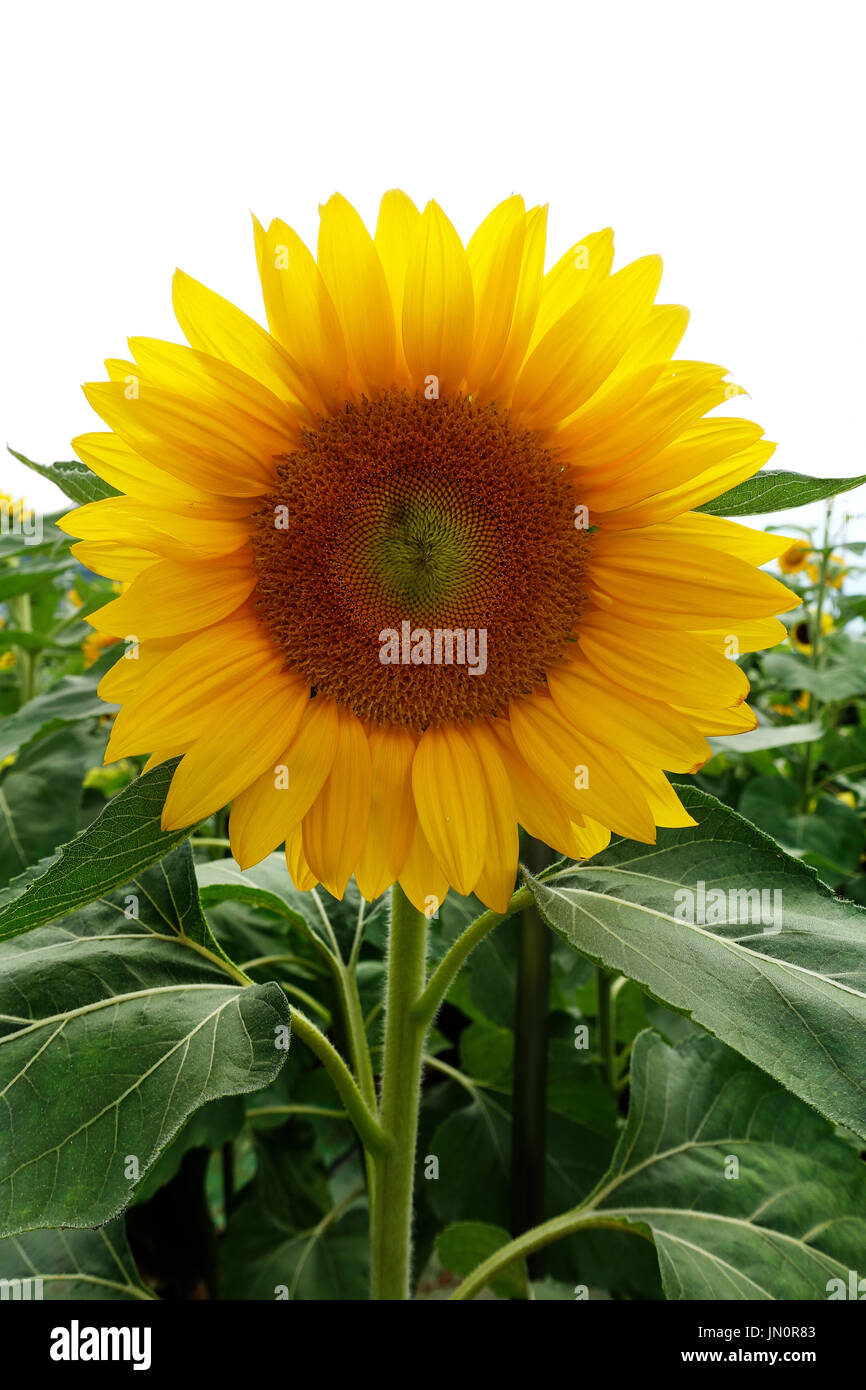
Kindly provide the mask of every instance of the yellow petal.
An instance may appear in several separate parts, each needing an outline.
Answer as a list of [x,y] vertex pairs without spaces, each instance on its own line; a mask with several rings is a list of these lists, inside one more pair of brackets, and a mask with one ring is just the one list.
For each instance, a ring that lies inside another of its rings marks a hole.
[[539,307],[530,346],[532,351],[561,318],[589,293],[603,284],[609,277],[613,261],[614,247],[614,235],[611,227],[585,236],[562,256],[543,278]]
[[465,250],[451,223],[434,201],[426,206],[412,244],[406,278],[402,323],[404,352],[409,371],[417,390],[435,391],[439,396],[457,391],[466,373],[473,342],[475,315],[471,275]]
[[509,711],[510,726],[518,749],[533,770],[552,785],[555,794],[578,811],[629,838],[652,843],[655,837],[655,829],[645,798],[630,776],[624,759],[612,750],[598,744],[572,727],[559,712],[549,696],[543,695],[512,701]]
[[309,865],[304,855],[302,825],[298,824],[287,835],[285,852],[287,868],[292,881],[297,889],[304,892],[309,891],[317,885],[318,880]]
[[368,901],[372,901],[398,879],[410,852],[417,817],[412,793],[411,770],[416,740],[406,731],[396,727],[387,729],[375,728],[368,733],[372,771],[372,790],[369,823],[363,849],[356,870],[356,878],[360,892]]
[[512,404],[514,411],[536,429],[551,428],[586,402],[615,368],[636,332],[648,318],[661,276],[661,259],[650,256],[634,262],[577,301],[555,324],[532,351],[517,381]]
[[194,824],[222,807],[273,764],[299,724],[309,698],[308,683],[280,671],[261,678],[250,691],[233,691],[230,715],[197,740],[181,761],[173,777],[162,814],[163,829],[172,829]]
[[611,614],[588,613],[581,619],[576,632],[581,651],[602,675],[631,690],[655,700],[667,701],[678,695],[684,702],[700,708],[712,705],[728,706],[745,698],[749,688],[748,679],[740,668],[690,634],[650,628]]
[[280,673],[282,664],[280,657],[253,619],[244,616],[183,640],[171,650],[166,648],[166,638],[129,647],[129,654],[108,675],[127,667],[135,676],[119,676],[120,690],[106,677],[100,685],[100,694],[123,694],[125,702],[114,723],[108,749],[115,758],[150,751],[168,741],[193,741],[214,725],[216,711],[230,710],[234,692],[253,689],[260,678]]
[[229,830],[233,855],[244,869],[258,863],[281,844],[295,825],[299,824],[321,791],[333,765],[340,721],[338,705],[320,696],[309,701],[296,734],[272,767],[235,798],[230,817]]
[[337,313],[313,256],[295,232],[280,220],[272,221],[266,232],[254,218],[258,266],[270,330],[286,350],[301,381],[304,401],[316,412],[335,410],[347,397],[347,357],[345,344]]
[[416,909],[429,917],[433,916],[444,903],[449,887],[449,882],[426,840],[420,822],[416,821],[414,834],[408,858],[401,871],[399,881],[403,890]]
[[506,346],[511,328],[521,271],[526,224],[525,206],[522,198],[514,195],[498,205],[483,221],[468,243],[466,251],[472,277],[476,310],[475,338],[466,378],[471,391],[482,391],[498,365]]
[[88,622],[98,631],[138,641],[199,630],[227,617],[243,604],[255,586],[256,574],[248,556],[237,562],[231,557],[232,564],[226,560],[183,563],[173,560],[160,560],[134,581],[126,592],[89,617]]
[[303,820],[303,851],[312,872],[334,897],[340,899],[359,859],[366,835],[370,808],[372,775],[369,745],[364,727],[354,714],[341,710],[333,764],[322,791]]
[[173,304],[179,324],[192,347],[223,359],[259,381],[282,400],[296,400],[300,387],[298,375],[287,353],[260,325],[225,299],[179,270],[173,280]]
[[479,721],[466,726],[466,734],[475,751],[480,765],[486,793],[481,811],[487,822],[486,847],[482,871],[474,887],[474,892],[486,906],[497,912],[505,913],[514,890],[519,850],[516,812],[509,777],[498,751],[496,740],[485,722]]
[[155,563],[159,557],[152,551],[126,544],[89,542],[81,542],[70,547],[71,554],[86,568],[97,574],[123,582],[130,582]]
[[526,216],[522,257],[511,323],[506,343],[498,364],[489,379],[482,387],[483,394],[489,399],[500,399],[507,405],[510,401],[516,378],[525,359],[535,324],[541,298],[546,241],[547,205],[531,209]]
[[610,678],[606,678],[588,661],[558,665],[548,671],[548,688],[558,709],[574,727],[612,748],[627,748],[629,755],[672,771],[689,774],[697,770],[710,756],[710,748],[684,718],[672,710],[668,703],[650,699],[615,684]]
[[340,194],[334,194],[322,208],[318,248],[318,265],[340,318],[349,355],[352,374],[358,387],[369,394],[379,388],[390,385],[394,377],[396,334],[386,279],[374,243],[356,210]]
[[87,399],[104,421],[137,452],[182,479],[190,478],[197,487],[231,496],[252,497],[267,491],[274,478],[273,454],[252,447],[237,419],[211,413],[204,405],[176,393],[148,386],[138,398],[128,398],[121,383],[89,383],[84,389]]
[[237,500],[221,498],[176,476],[139,454],[115,434],[106,432],[95,432],[79,436],[71,442],[81,460],[95,473],[120,491],[150,503],[169,503],[181,499],[208,505],[237,507]]
[[410,379],[404,356],[402,338],[402,320],[405,284],[412,241],[419,227],[421,215],[412,200],[400,190],[389,190],[381,200],[374,241],[385,276],[392,308],[395,332],[396,367],[400,381],[408,383]]
[[484,812],[486,785],[477,753],[462,730],[454,725],[429,728],[419,741],[412,767],[412,784],[419,820],[427,842],[450,882],[464,895],[471,892],[482,870],[486,845],[487,827]]

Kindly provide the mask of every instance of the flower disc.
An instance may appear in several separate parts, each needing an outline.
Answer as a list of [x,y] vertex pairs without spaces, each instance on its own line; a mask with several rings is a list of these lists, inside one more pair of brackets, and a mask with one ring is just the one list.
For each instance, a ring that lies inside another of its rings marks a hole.
[[[565,654],[586,595],[586,557],[592,539],[576,523],[576,492],[562,467],[531,431],[512,426],[505,411],[462,397],[440,401],[393,390],[351,406],[306,432],[301,447],[277,462],[277,485],[255,516],[256,602],[262,619],[293,670],[303,674],[318,693],[334,698],[362,719],[421,731],[430,725],[506,713],[509,701],[544,683],[547,669]],[[396,661],[385,661],[389,632],[400,638]]]

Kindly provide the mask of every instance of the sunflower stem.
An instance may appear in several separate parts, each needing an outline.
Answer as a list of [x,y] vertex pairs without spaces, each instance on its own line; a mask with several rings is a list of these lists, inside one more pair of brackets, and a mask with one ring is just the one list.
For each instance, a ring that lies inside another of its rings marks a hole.
[[433,973],[427,985],[413,1007],[412,1013],[415,1020],[431,1023],[446,994],[468,956],[490,931],[515,913],[521,910],[533,900],[529,888],[523,887],[513,895],[504,914],[488,910],[475,919],[462,933],[449,949]]
[[376,1153],[387,1149],[390,1141],[367,1104],[354,1078],[342,1057],[319,1029],[299,1010],[290,1004],[292,1030],[310,1049],[328,1071],[343,1102],[349,1117],[367,1151]]
[[385,1036],[381,1086],[381,1123],[390,1141],[389,1148],[375,1156],[375,1189],[371,1228],[372,1261],[371,1298],[378,1300],[405,1300],[410,1297],[411,1237],[415,1161],[424,1038],[428,1025],[424,1019],[412,1018],[412,1009],[424,987],[427,946],[427,919],[408,900],[397,883],[392,888],[386,995]]
[[[18,672],[20,703],[22,707],[32,699],[36,692],[36,675],[38,654],[25,647],[15,647]],[[32,610],[30,594],[22,594],[9,599],[8,603],[11,623],[21,632],[32,633]]]

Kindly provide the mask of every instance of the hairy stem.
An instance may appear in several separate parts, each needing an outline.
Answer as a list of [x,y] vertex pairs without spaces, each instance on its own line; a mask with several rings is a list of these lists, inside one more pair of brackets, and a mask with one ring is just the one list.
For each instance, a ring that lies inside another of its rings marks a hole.
[[407,1300],[410,1295],[412,1205],[424,1035],[428,1025],[424,1018],[413,1017],[413,1009],[424,987],[427,945],[427,919],[413,907],[397,883],[392,889],[386,996],[385,1037],[381,1089],[381,1123],[390,1142],[388,1149],[375,1155],[375,1185],[371,1232],[372,1254],[371,1298],[379,1300]]
[[389,1140],[375,1116],[369,1108],[352,1074],[341,1056],[320,1030],[302,1012],[290,1005],[292,1028],[318,1058],[328,1071],[341,1098],[349,1117],[366,1149],[372,1153],[382,1152],[389,1147]]

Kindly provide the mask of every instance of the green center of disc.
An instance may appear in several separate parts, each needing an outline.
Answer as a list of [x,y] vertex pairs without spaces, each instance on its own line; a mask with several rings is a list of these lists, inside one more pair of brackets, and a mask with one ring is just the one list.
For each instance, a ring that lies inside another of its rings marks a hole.
[[440,506],[426,499],[421,502],[398,499],[385,502],[377,519],[367,525],[359,539],[358,551],[371,576],[388,596],[406,611],[420,614],[457,599],[472,587],[477,568],[473,561],[482,529],[462,507]]

